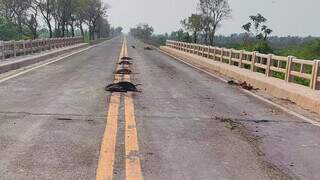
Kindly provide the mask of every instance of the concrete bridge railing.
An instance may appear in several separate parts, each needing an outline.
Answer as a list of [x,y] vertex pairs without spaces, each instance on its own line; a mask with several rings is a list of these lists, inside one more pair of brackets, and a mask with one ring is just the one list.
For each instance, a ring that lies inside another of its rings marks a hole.
[[262,73],[269,77],[275,77],[283,80],[290,83],[300,84],[316,90],[320,90],[320,60],[315,60],[313,61],[298,59],[292,56],[285,57],[283,56],[278,56],[271,54],[263,54],[256,52],[250,52],[242,50],[229,49],[218,47],[208,46],[197,44],[174,41],[168,40],[166,46],[185,52],[194,54],[223,63],[229,64],[231,66],[236,66],[240,68],[244,68],[257,73]]
[[3,60],[19,56],[36,53],[43,51],[60,48],[77,44],[83,42],[83,38],[81,37],[68,37],[64,38],[60,38],[40,39],[31,40],[11,41],[0,41],[0,60]]

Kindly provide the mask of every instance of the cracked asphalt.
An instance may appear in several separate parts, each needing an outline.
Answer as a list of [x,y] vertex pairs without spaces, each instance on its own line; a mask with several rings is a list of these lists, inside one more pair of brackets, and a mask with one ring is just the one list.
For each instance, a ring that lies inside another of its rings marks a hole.
[[0,179],[33,179],[94,179],[99,156],[100,145],[105,126],[107,103],[109,96],[104,90],[105,85],[113,80],[113,73],[122,43],[119,37],[94,48],[15,78],[0,84]]
[[[281,179],[299,179],[316,180],[320,178],[320,128],[287,114],[244,93],[236,87],[227,84],[156,51],[144,50],[145,44],[128,36],[129,56],[133,58],[131,81],[142,91],[133,94],[135,117],[140,152],[135,152],[131,155],[140,158],[143,178],[147,180],[165,179],[170,180],[248,180]],[[0,84],[0,179],[65,179],[86,180],[95,178],[101,143],[106,125],[106,116],[111,93],[103,91],[106,85],[112,83],[123,38],[118,37],[89,50],[33,71]],[[125,179],[125,147],[123,97],[120,104],[114,169],[115,179]]]

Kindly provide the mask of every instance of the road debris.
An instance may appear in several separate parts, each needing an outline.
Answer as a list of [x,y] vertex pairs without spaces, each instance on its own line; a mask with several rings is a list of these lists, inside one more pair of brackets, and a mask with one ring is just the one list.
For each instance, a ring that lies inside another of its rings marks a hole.
[[258,90],[258,88],[254,88],[252,85],[247,83],[246,81],[242,82],[237,82],[233,80],[231,80],[227,82],[229,85],[235,86],[239,86],[244,89],[247,90],[251,91],[252,90]]
[[69,118],[57,118],[57,120],[62,121],[71,121],[73,119]]
[[136,48],[134,45],[130,46],[134,49]]
[[121,81],[123,82],[114,83],[107,86],[105,88],[106,91],[115,92],[136,92],[138,91],[136,87],[137,86],[133,84],[133,83],[125,81]]
[[117,64],[124,65],[131,65],[133,64],[129,61],[125,60],[122,61]]
[[239,84],[242,88],[250,91],[254,89],[252,85],[249,84],[245,81]]
[[133,60],[133,58],[125,56],[120,59],[122,60]]
[[114,73],[117,74],[132,74],[132,71],[130,69],[124,68],[123,69],[119,69]]
[[238,83],[232,80],[231,80],[227,82],[229,83],[227,84],[232,85],[240,85]]
[[143,48],[145,49],[143,50],[153,50],[153,48],[149,46],[147,46]]

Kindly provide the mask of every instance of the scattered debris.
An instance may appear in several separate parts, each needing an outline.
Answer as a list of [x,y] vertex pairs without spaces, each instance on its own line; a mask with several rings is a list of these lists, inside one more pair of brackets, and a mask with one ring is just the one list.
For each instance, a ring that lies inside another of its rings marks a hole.
[[136,48],[134,45],[130,46],[134,49]]
[[133,64],[129,61],[125,60],[122,61],[117,64],[124,65],[131,65]]
[[122,60],[134,60],[130,57],[125,56],[120,59]]
[[252,122],[259,123],[267,123],[271,121],[269,120],[255,120]]
[[232,85],[240,85],[238,83],[232,80],[231,80],[227,82],[229,83],[227,84]]
[[144,47],[144,50],[153,50],[153,48],[148,46]]
[[131,83],[132,82],[123,81],[122,82],[114,83],[107,86],[105,88],[106,91],[115,92],[136,92],[138,91],[136,87],[137,86]]
[[130,69],[124,68],[122,69],[120,69],[115,72],[115,74],[132,74],[132,71]]
[[244,82],[240,82],[240,83],[233,80],[232,80],[228,81],[229,86],[230,85],[239,86],[244,89],[251,91],[252,90],[258,90],[258,88],[254,88],[251,84],[248,84],[245,80]]
[[253,86],[249,84],[245,81],[239,84],[243,89],[251,91],[252,89],[253,91]]
[[249,114],[245,111],[244,111],[239,115],[242,116],[247,116]]
[[234,130],[238,127],[239,123],[227,118],[220,118],[216,117],[216,119],[220,120],[220,122],[222,122],[226,123],[226,125],[225,123],[226,127],[230,129],[230,130]]
[[57,120],[64,121],[71,121],[73,119],[69,118],[57,118]]

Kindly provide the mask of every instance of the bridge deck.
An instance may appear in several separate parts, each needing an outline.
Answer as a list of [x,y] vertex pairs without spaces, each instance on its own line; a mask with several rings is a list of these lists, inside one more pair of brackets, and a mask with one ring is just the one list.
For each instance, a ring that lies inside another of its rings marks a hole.
[[[133,162],[140,160],[143,179],[264,179],[296,177],[303,179],[317,179],[320,175],[319,169],[320,163],[320,128],[262,102],[242,92],[236,87],[232,87],[200,71],[196,70],[157,51],[144,50],[144,44],[131,38],[128,39],[128,56],[134,58],[130,80],[136,84],[141,91],[131,95],[123,94],[118,102],[110,102],[110,93],[104,91],[105,85],[112,83],[123,39],[119,37],[81,53],[8,80],[0,83],[0,177],[6,179],[95,179],[100,156],[101,143],[104,138],[105,128],[110,122],[106,122],[109,106],[119,103],[116,125],[117,129],[116,138],[114,166],[114,179],[129,179],[137,174],[132,171],[132,177],[128,171],[138,167]],[[138,136],[133,141],[128,140],[127,133]],[[113,148],[106,148],[106,154]],[[107,166],[112,162],[102,162]],[[128,121],[137,123],[127,125]],[[136,149],[128,152],[128,148]],[[136,45],[135,49],[129,46]]]

